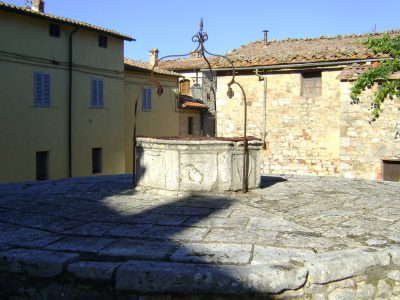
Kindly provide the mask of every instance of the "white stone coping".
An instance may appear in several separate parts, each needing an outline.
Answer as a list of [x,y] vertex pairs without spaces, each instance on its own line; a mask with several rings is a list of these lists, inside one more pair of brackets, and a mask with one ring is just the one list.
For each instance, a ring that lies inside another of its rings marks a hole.
[[[271,263],[236,265],[216,265],[159,261],[151,261],[131,260],[124,262],[90,261],[81,261],[80,253],[68,253],[55,251],[24,249],[9,249],[0,251],[0,272],[5,272],[30,275],[35,277],[50,278],[66,272],[71,274],[77,278],[111,283],[119,291],[134,291],[142,293],[206,293],[229,294],[260,293],[273,294],[288,290],[300,289],[306,282],[323,285],[360,275],[366,275],[369,269],[380,268],[387,275],[393,273],[400,268],[400,246],[393,246],[384,249],[366,248],[343,250],[311,255],[307,255],[302,259],[298,257],[287,257],[287,263],[273,264],[275,257],[271,257]],[[282,261],[282,255],[277,258]]]
[[[204,140],[172,139],[153,138],[141,137],[137,137],[136,140],[138,145],[146,144],[147,143],[165,145],[184,145],[188,146],[193,145],[214,145],[235,146],[243,146],[244,142],[242,141],[221,140],[211,139]],[[248,143],[249,147],[255,147],[262,146],[262,141],[258,140],[249,140]]]

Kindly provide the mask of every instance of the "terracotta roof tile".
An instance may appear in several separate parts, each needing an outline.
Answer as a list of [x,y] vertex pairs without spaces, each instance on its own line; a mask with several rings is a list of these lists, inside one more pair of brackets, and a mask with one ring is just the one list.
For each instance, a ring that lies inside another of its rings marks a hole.
[[[352,60],[378,58],[384,58],[389,56],[379,53],[375,53],[371,50],[365,47],[361,42],[370,37],[379,37],[386,33],[390,35],[396,35],[400,34],[400,30],[395,30],[386,32],[355,35],[340,35],[332,37],[326,37],[277,40],[269,41],[266,47],[263,40],[256,41],[242,46],[229,52],[226,54],[232,61],[235,67],[247,67],[264,66],[282,64],[291,64],[317,62]],[[191,70],[201,68],[206,68],[206,64],[202,58],[189,58],[187,59],[173,60],[162,62],[162,66],[170,70]],[[214,57],[209,59],[213,68],[219,68],[230,67],[226,60],[222,58]]]
[[[134,60],[128,58],[124,58],[125,69],[127,70],[151,72],[152,68],[152,67],[149,62],[146,62]],[[164,75],[168,75],[180,77],[181,75],[177,73],[165,69],[163,68],[158,67],[154,68],[154,73]]]
[[[207,64],[205,60],[201,57],[202,58],[196,57],[194,58],[192,57],[188,58],[185,58],[173,60],[170,60],[160,61],[159,64],[162,68],[165,68],[171,70],[193,70],[198,69],[207,68]],[[210,63],[212,61],[212,57],[211,59]]]
[[182,108],[192,108],[196,109],[200,108],[202,109],[206,109],[208,108],[207,105],[203,104],[204,103],[195,102],[185,101],[187,102],[182,103]]
[[192,100],[194,99],[190,96],[186,95],[179,95],[179,101],[181,108],[196,109],[202,109],[200,110],[208,109],[208,106],[202,102],[200,101]]
[[[250,43],[233,50],[226,55],[233,61],[235,67],[261,66],[263,65],[286,64],[348,60],[379,58],[388,57],[381,53],[375,53],[366,47],[361,43],[370,37],[379,37],[385,33],[370,33],[372,34],[354,35],[341,35],[333,37],[306,38],[304,39],[289,39],[277,41],[269,41],[266,47],[263,40]],[[228,66],[224,60],[218,59],[213,65],[213,67],[226,67]],[[391,35],[400,34],[400,31],[385,32]]]
[[[346,66],[341,73],[337,78],[338,79],[344,81],[352,81],[357,80],[357,79],[360,75],[366,71],[371,68],[375,68],[379,66],[379,62],[374,62],[372,63],[355,63],[351,65]],[[389,76],[389,79],[400,79],[400,72],[396,72]]]
[[77,26],[91,30],[96,31],[130,41],[135,40],[133,37],[119,33],[119,32],[101,27],[69,18],[61,17],[46,13],[34,11],[27,7],[23,7],[10,4],[0,1],[0,9],[17,13],[34,17],[45,19],[56,22]]

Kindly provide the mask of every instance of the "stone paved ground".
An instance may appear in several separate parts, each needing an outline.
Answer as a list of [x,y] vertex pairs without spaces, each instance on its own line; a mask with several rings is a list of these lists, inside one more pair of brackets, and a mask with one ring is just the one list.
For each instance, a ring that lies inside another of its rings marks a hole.
[[[384,256],[369,256],[372,252],[387,248],[394,251],[390,257],[400,259],[400,183],[348,180],[336,178],[303,176],[263,177],[261,189],[244,194],[239,193],[219,195],[174,197],[134,193],[130,189],[131,179],[128,175],[82,178],[44,182],[0,185],[0,271],[15,273],[23,272],[47,278],[66,272],[78,278],[100,281],[114,280],[117,289],[150,292],[185,292],[185,287],[202,292],[216,291],[234,293],[246,288],[251,291],[275,292],[301,286],[310,275],[315,277],[314,282],[326,282],[334,278],[326,271],[324,263],[338,258],[347,261],[334,269],[345,278],[358,267],[351,264],[355,260],[368,265],[371,259],[385,265],[391,264]],[[207,276],[226,278],[216,285]]]

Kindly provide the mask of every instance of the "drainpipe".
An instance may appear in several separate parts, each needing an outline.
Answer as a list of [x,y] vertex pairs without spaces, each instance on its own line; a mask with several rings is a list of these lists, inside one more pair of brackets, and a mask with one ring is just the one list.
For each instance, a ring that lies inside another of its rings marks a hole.
[[267,78],[268,77],[259,75],[258,70],[257,68],[256,71],[256,75],[259,79],[261,81],[262,79],[263,83],[263,101],[262,120],[263,123],[262,128],[262,134],[263,148],[265,151],[266,147],[266,114],[267,94]]
[[72,177],[72,72],[73,72],[72,68],[73,64],[72,65],[73,53],[73,35],[77,32],[79,28],[77,27],[74,31],[70,32],[69,39],[69,89],[68,110],[68,177]]

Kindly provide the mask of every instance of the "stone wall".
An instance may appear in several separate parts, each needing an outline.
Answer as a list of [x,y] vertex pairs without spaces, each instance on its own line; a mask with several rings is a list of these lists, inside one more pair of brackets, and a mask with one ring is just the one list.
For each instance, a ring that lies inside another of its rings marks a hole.
[[[339,174],[339,165],[340,109],[339,105],[340,89],[339,80],[335,79],[341,71],[327,71],[322,73],[322,95],[311,98],[303,97],[301,93],[301,73],[274,74],[267,76],[266,107],[266,147],[262,155],[262,174],[296,174],[335,175]],[[227,98],[226,93],[229,77],[220,77],[218,81],[217,108],[217,133],[221,136],[243,135],[243,108],[242,97],[238,88],[234,87],[235,96],[231,99]],[[264,82],[254,75],[236,76],[237,81],[243,85],[248,99],[248,135],[253,135],[262,138],[263,134],[263,117]]]
[[350,92],[352,82],[342,82],[341,86],[340,109],[340,167],[342,175],[350,178],[354,177],[368,179],[378,180],[382,179],[382,159],[400,159],[400,136],[397,135],[400,130],[400,104],[398,100],[386,100],[383,106],[383,112],[377,121],[370,123],[371,117],[370,102],[377,88],[376,86],[364,92],[358,105],[351,105]]
[[179,117],[179,136],[188,136],[189,121],[189,117],[191,117],[193,121],[192,126],[192,134],[190,135],[196,136],[200,136],[201,134],[201,112],[192,110],[194,111],[186,110],[188,111],[180,110]]

